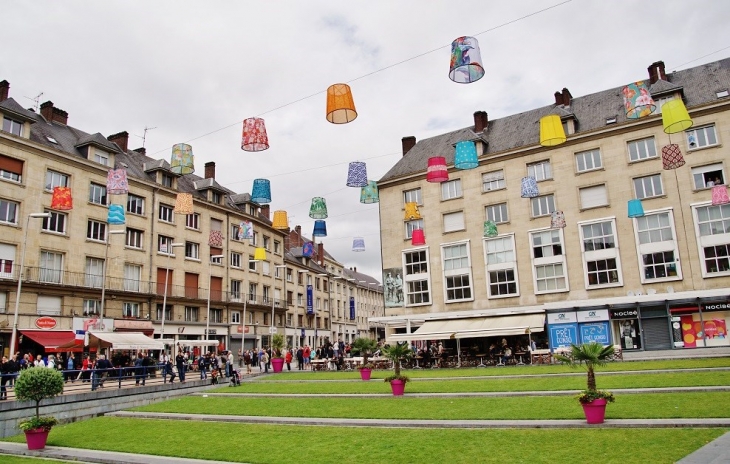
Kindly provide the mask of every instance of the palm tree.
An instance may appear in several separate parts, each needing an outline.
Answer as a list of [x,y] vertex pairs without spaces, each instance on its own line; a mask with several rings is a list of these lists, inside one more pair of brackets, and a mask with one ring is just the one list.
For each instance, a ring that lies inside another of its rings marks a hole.
[[560,361],[567,363],[573,367],[585,363],[587,371],[587,391],[597,391],[594,368],[598,366],[603,366],[614,357],[614,347],[610,345],[604,347],[602,344],[595,342],[579,345],[571,344],[571,351],[569,357],[558,353],[553,356]]
[[400,361],[411,356],[412,352],[407,342],[403,342],[383,347],[382,353],[385,357],[393,362],[394,366],[394,375],[390,379],[402,379],[405,377],[401,375],[401,370]]
[[367,366],[368,362],[368,358],[377,347],[377,342],[372,339],[364,337],[359,337],[353,341],[351,347],[351,351],[355,354],[359,354],[363,357],[363,361],[362,366]]

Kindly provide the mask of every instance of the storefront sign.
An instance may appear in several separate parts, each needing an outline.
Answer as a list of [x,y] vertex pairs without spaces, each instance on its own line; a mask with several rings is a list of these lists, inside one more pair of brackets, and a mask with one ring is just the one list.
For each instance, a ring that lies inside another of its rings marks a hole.
[[600,322],[596,323],[586,323],[580,325],[581,343],[588,343],[595,342],[605,346],[610,344],[609,330],[609,326],[607,322]]
[[560,348],[569,348],[573,344],[578,344],[577,335],[577,324],[561,324],[559,325],[554,325],[548,326],[550,338],[550,343],[551,351]]
[[114,325],[115,329],[123,329],[144,330],[148,330],[153,329],[152,321],[142,320],[115,320]]
[[610,319],[638,319],[638,309],[609,309]]
[[588,322],[607,321],[609,318],[609,314],[607,309],[600,309],[596,310],[585,310],[577,312],[577,322]]
[[721,311],[730,310],[730,303],[712,303],[710,304],[701,304],[700,306],[702,311]]
[[57,324],[57,322],[55,318],[47,316],[36,318],[35,323],[36,327],[40,329],[49,330],[55,328]]
[[242,326],[238,325],[237,328],[237,333],[242,333],[242,331],[247,334],[250,332],[250,328],[247,326],[244,327],[246,328],[242,328]]
[[547,313],[547,324],[553,324],[572,323],[577,321],[576,313],[573,311]]

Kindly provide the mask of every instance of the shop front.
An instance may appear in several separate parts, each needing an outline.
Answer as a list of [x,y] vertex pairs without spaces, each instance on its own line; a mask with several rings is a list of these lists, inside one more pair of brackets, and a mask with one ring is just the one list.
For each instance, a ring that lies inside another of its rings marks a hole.
[[609,313],[607,309],[586,309],[575,311],[560,311],[547,313],[549,345],[551,351],[567,349],[573,344],[577,345],[594,342],[604,345],[612,344],[609,323]]
[[642,347],[641,330],[639,322],[639,312],[637,308],[628,308],[624,309],[616,308],[611,308],[608,310],[610,318],[613,334],[614,345],[620,346],[622,350],[640,350]]
[[675,344],[676,348],[688,348],[729,346],[728,329],[727,319],[730,318],[730,302],[724,301],[722,302],[701,302],[695,305],[676,305],[670,307]]

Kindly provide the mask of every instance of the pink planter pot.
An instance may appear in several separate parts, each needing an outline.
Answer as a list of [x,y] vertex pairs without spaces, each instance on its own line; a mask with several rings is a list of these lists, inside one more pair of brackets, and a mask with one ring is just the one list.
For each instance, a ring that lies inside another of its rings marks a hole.
[[278,373],[282,372],[284,363],[284,358],[272,358],[271,361],[272,366],[273,370],[274,373]]
[[597,399],[589,403],[584,403],[582,404],[587,423],[592,424],[600,424],[604,422],[605,417],[606,399]]
[[370,380],[372,370],[370,369],[360,369],[360,374],[361,378],[363,381],[367,381]]
[[393,395],[396,396],[401,396],[404,394],[405,384],[406,383],[401,380],[394,380],[390,382]]
[[29,450],[35,450],[44,449],[46,445],[48,435],[50,431],[43,429],[36,429],[32,430],[24,431],[26,438],[27,446]]

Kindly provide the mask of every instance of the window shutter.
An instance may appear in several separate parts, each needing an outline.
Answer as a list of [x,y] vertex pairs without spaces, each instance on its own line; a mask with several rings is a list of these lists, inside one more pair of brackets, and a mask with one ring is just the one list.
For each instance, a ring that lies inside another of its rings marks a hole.
[[61,314],[62,297],[47,296],[39,295],[37,299],[37,314],[39,315],[60,316]]
[[598,185],[599,186],[581,188],[580,191],[581,208],[585,209],[600,206],[608,205],[607,193],[605,185]]
[[0,260],[15,261],[16,248],[14,245],[0,244]]
[[5,156],[0,154],[0,170],[2,170],[20,175],[23,171],[23,161]]
[[464,230],[464,217],[463,212],[455,212],[457,213],[444,214],[444,232],[448,232],[458,230]]

